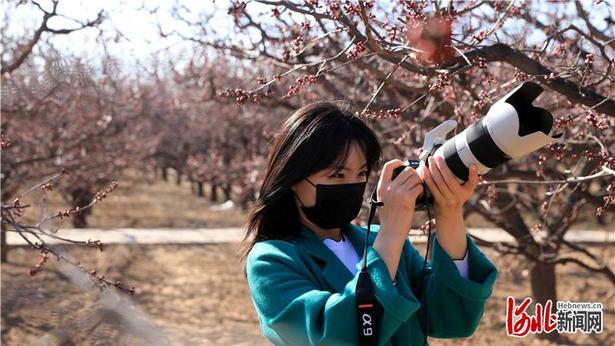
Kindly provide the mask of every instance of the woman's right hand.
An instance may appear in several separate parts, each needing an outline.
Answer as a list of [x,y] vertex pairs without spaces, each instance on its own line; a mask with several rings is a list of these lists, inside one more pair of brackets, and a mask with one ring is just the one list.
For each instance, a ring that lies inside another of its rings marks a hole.
[[403,237],[407,236],[411,226],[417,198],[423,193],[422,179],[418,172],[411,167],[407,167],[393,180],[391,180],[394,169],[403,165],[401,160],[395,159],[385,163],[377,186],[377,199],[385,204],[379,208],[380,229],[387,232],[393,232],[396,236]]
[[407,167],[393,180],[391,180],[394,169],[404,164],[401,160],[395,159],[385,163],[377,186],[377,199],[384,203],[379,209],[380,228],[375,240],[373,246],[385,263],[393,281],[395,278],[403,246],[411,226],[415,208],[416,200],[423,191],[422,179],[415,169]]

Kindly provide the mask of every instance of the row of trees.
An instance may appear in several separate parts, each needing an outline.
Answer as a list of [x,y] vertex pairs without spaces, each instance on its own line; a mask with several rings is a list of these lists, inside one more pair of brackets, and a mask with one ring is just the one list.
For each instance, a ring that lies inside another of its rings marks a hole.
[[[140,170],[146,177],[154,170],[165,173],[170,167],[197,186],[195,193],[204,196],[204,185],[212,186],[211,200],[215,202],[220,198],[234,199],[245,208],[254,197],[259,168],[266,153],[264,137],[273,131],[269,116],[283,113],[275,111],[259,116],[249,116],[249,109],[237,109],[235,103],[217,96],[217,88],[228,83],[242,84],[240,78],[233,77],[233,67],[221,56],[202,65],[191,61],[179,70],[171,61],[158,60],[153,66],[143,66],[141,71],[125,71],[121,60],[109,53],[105,41],[101,39],[102,53],[96,60],[56,50],[52,43],[54,37],[79,31],[99,29],[108,16],[103,10],[93,19],[73,19],[82,25],[74,28],[51,28],[49,22],[55,17],[60,17],[59,2],[52,1],[50,9],[34,1],[29,4],[40,12],[42,22],[32,36],[12,37],[6,20],[2,29],[2,44],[8,48],[2,55],[2,177],[2,205],[1,258],[4,263],[7,259],[6,232],[17,232],[33,247],[41,250],[41,259],[31,272],[33,276],[51,253],[61,260],[72,262],[47,244],[42,234],[78,244],[96,247],[102,251],[105,247],[98,241],[81,242],[63,238],[56,234],[55,220],[70,217],[74,227],[87,227],[87,219],[95,205],[120,184],[129,184],[140,178],[133,173]],[[70,209],[58,211],[48,210],[45,196],[51,190],[59,194],[71,205]],[[24,197],[35,192],[44,197],[40,213],[23,204]],[[41,217],[36,224],[25,224],[19,219],[27,211]],[[105,285],[113,284],[90,270],[79,268]],[[20,3],[5,6],[8,14],[16,6],[27,6]],[[195,54],[194,61],[204,57]]]

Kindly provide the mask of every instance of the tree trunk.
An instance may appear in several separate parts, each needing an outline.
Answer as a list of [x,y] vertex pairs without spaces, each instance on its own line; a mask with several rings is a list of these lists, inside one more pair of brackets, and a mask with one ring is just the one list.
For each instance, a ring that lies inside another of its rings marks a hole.
[[240,198],[240,206],[243,212],[249,209],[249,203],[254,200],[255,191],[253,186],[251,185],[246,187],[242,190],[242,194]]
[[223,188],[223,191],[225,195],[225,201],[231,200],[231,190],[232,192],[231,185],[229,184],[225,184]]
[[176,185],[181,185],[181,180],[182,174],[180,170],[176,170],[177,175],[176,176]]
[[7,262],[8,246],[6,242],[6,224],[2,223],[0,233],[0,262],[5,263]]
[[88,216],[83,213],[85,212],[81,212],[75,215],[74,214],[72,223],[74,228],[87,228],[87,220],[86,217]]
[[203,182],[197,182],[198,193],[196,194],[200,197],[204,197],[205,196],[204,191]]
[[[534,303],[540,303],[545,310],[547,300],[551,300],[552,304],[551,312],[555,314],[556,294],[556,285],[555,264],[547,264],[535,262],[531,270],[531,286]],[[556,329],[549,333],[539,333],[538,337],[542,339],[547,339],[551,341],[557,341],[559,336]],[[528,314],[531,314],[531,310],[528,306]]]
[[[91,191],[79,188],[72,191],[71,192],[73,208],[77,206],[81,207],[85,206],[91,202],[95,195]],[[92,206],[91,208],[81,210],[81,211],[73,216],[72,224],[74,228],[86,228],[88,225],[87,220],[87,216],[91,214],[92,210]]]
[[605,217],[606,213],[605,213],[598,215],[597,216],[594,212],[595,222],[598,224],[602,226],[606,225]]
[[212,183],[211,188],[210,202],[214,202],[214,203],[218,201],[218,185],[214,183]]
[[163,181],[168,182],[168,176],[167,167],[163,166],[161,168],[161,176]]
[[[7,224],[3,223],[0,223],[0,262],[5,263],[8,261],[8,255],[9,247],[6,241]],[[11,189],[6,188],[2,191],[1,198],[2,204],[8,204],[10,196],[14,196],[15,192]],[[2,183],[5,187],[4,182],[7,180],[3,180]]]

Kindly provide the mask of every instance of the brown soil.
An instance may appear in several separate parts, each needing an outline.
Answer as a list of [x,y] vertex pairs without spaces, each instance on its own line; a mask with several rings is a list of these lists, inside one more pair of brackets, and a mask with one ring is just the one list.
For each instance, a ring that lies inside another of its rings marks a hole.
[[[92,213],[87,219],[89,228],[145,228],[168,227],[184,228],[205,227],[244,227],[248,214],[240,208],[214,212],[209,209],[210,205],[224,202],[223,195],[220,190],[218,202],[210,202],[211,185],[205,185],[205,196],[200,197],[191,191],[191,183],[184,178],[179,186],[175,182],[175,175],[171,169],[169,182],[147,176],[140,172],[129,173],[129,178],[121,179],[117,188],[104,199],[93,207]],[[602,223],[598,223],[595,215],[596,207],[586,203],[580,208],[578,217],[571,228],[576,229],[597,229],[612,230],[615,223],[615,213],[610,210],[605,214]],[[32,205],[22,218],[24,222],[37,223],[41,207],[41,196],[39,192],[35,192],[23,198],[21,205]],[[56,190],[47,194],[50,214],[55,214],[59,211],[69,209],[70,205],[63,200]],[[475,212],[466,217],[465,222],[466,227],[498,227]],[[413,220],[413,228],[419,228],[427,219],[426,212],[417,212],[417,216]],[[72,228],[71,219],[54,220],[53,227],[64,228]],[[539,222],[531,215],[522,215],[529,227]],[[366,222],[367,206],[366,204],[360,214],[362,222]],[[233,190],[233,197],[237,197],[238,191]],[[36,182],[23,185],[29,187]],[[554,209],[549,216],[554,217]]]
[[[31,267],[38,261],[38,252],[25,248],[15,248],[9,254],[10,263],[2,265],[1,273],[2,293],[1,297],[2,345],[38,344],[45,345],[142,345],[163,344],[165,339],[172,345],[188,345],[271,344],[260,335],[258,320],[251,301],[247,285],[235,252],[237,244],[193,245],[142,245],[136,246],[110,245],[101,253],[95,250],[68,246],[60,249],[79,259],[86,269],[97,268],[98,273],[137,288],[136,294],[132,298],[109,289],[107,294],[99,294],[96,289],[88,289],[88,282],[79,282],[81,276],[71,277],[70,272],[51,257],[42,271],[32,278],[28,273]],[[505,336],[505,300],[508,295],[514,296],[518,301],[530,295],[527,262],[516,256],[497,256],[491,249],[483,248],[488,257],[494,262],[501,272],[492,297],[488,302],[480,326],[472,337],[464,339],[430,339],[431,345],[551,345],[547,341],[539,339],[534,335],[519,339]],[[604,332],[600,334],[562,334],[568,338],[567,344],[603,345],[615,343],[615,332],[613,321],[615,317],[615,287],[603,277],[590,273],[574,265],[558,267],[558,299],[573,301],[598,301],[604,304]],[[590,248],[593,252],[608,260],[610,267],[614,267],[615,246]],[[419,250],[424,254],[424,246],[419,245]]]

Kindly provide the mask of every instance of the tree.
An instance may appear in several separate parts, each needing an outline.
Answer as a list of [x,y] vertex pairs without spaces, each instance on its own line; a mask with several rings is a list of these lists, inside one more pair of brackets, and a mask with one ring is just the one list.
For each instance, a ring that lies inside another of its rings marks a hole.
[[[135,84],[112,69],[112,60],[103,61],[102,75],[97,76],[93,68],[81,62],[79,58],[63,57],[50,49],[45,56],[39,56],[45,61],[44,66],[38,66],[29,58],[22,68],[3,78],[2,129],[13,145],[3,150],[2,163],[3,202],[7,201],[23,184],[40,179],[59,169],[65,169],[72,173],[67,179],[69,183],[61,190],[66,200],[74,206],[86,204],[93,198],[96,191],[114,180],[120,179],[122,172],[143,158],[152,154],[160,139],[151,129],[151,123],[141,113],[140,105],[131,89]],[[75,227],[85,227],[88,211],[76,216],[73,220]]]
[[29,275],[35,276],[48,259],[50,254],[54,255],[58,261],[62,261],[77,270],[85,274],[95,282],[101,290],[112,286],[131,294],[135,293],[135,287],[127,287],[120,281],[112,281],[108,279],[104,275],[98,276],[96,268],[88,269],[82,266],[79,261],[74,259],[51,246],[45,241],[46,237],[54,238],[65,242],[98,248],[102,252],[104,248],[104,244],[97,240],[77,241],[65,238],[57,234],[58,229],[50,226],[54,219],[73,216],[99,202],[117,187],[117,181],[101,191],[97,192],[89,204],[59,212],[54,215],[48,215],[45,205],[40,220],[35,224],[24,224],[19,220],[30,206],[24,206],[20,204],[22,198],[35,191],[40,191],[43,195],[43,203],[46,204],[46,193],[53,190],[61,179],[69,173],[63,171],[34,185],[19,195],[9,204],[1,204],[1,219],[2,233],[15,232],[25,240],[32,248],[39,249],[41,253],[39,260],[30,270]]
[[[1,39],[3,47],[8,48],[2,55],[2,65],[0,74],[11,73],[24,63],[35,47],[43,37],[44,34],[53,35],[64,35],[87,28],[94,28],[101,24],[105,17],[105,13],[101,10],[95,18],[84,21],[76,19],[68,18],[77,23],[77,27],[67,28],[56,28],[50,27],[49,21],[57,17],[69,18],[58,12],[58,0],[51,0],[51,9],[46,9],[37,1],[33,0],[29,2],[38,9],[42,14],[42,20],[39,26],[35,30],[32,36],[27,39],[14,40],[10,35],[4,35],[8,32],[6,24],[2,29],[3,34]],[[15,6],[20,6],[25,5],[29,1],[18,1]],[[9,15],[7,10],[4,15]],[[4,21],[5,24],[10,21]]]

